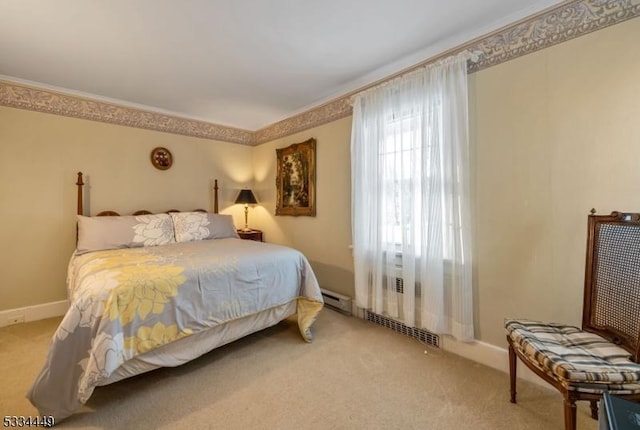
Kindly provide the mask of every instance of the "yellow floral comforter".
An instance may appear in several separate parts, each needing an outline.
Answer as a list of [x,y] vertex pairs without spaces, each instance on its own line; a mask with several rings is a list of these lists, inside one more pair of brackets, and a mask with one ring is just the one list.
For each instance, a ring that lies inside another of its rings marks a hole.
[[311,341],[310,327],[322,306],[322,296],[316,279],[306,258],[297,251],[287,247],[230,238],[173,244],[151,247],[101,251],[73,256],[70,262],[67,282],[71,306],[54,336],[46,363],[27,396],[43,415],[53,415],[59,420],[68,416],[88,400],[96,386],[110,377],[124,362],[174,341],[232,321],[296,301],[300,332],[305,340]]

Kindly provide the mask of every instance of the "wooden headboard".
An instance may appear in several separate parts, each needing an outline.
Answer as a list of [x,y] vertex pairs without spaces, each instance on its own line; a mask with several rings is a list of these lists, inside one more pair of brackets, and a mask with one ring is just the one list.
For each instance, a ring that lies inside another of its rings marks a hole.
[[[83,179],[83,173],[78,171],[76,184],[77,186],[77,215],[83,215],[83,188],[84,184]],[[218,183],[217,178],[214,182],[214,208],[213,212],[217,214],[219,210],[218,199]],[[95,216],[119,216],[120,214],[114,211],[102,211]],[[145,210],[138,210],[131,215],[141,215],[152,214],[152,212]],[[181,212],[176,209],[171,209],[165,212],[167,213],[174,212]],[[202,209],[196,209],[192,211],[207,212],[206,210]]]

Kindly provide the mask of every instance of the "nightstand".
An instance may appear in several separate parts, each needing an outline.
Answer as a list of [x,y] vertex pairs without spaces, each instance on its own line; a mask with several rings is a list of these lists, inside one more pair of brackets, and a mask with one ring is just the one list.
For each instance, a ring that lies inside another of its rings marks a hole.
[[258,241],[262,242],[263,240],[263,232],[259,230],[255,230],[247,231],[237,230],[238,234],[240,237],[242,239]]

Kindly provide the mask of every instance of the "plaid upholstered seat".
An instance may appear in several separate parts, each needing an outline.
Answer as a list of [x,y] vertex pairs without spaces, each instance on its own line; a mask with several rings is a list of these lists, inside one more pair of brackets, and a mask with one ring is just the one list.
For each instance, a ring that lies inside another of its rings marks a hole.
[[508,335],[512,340],[513,347],[518,350],[533,364],[547,374],[557,379],[566,386],[571,383],[573,389],[586,392],[609,391],[615,394],[627,394],[640,392],[640,365],[631,361],[629,352],[597,335],[583,331],[576,327],[551,323],[523,320],[506,320],[505,327]]
[[595,208],[588,217],[586,257],[582,320],[582,328],[552,323],[511,319],[505,321],[508,342],[511,403],[516,403],[517,362],[518,358],[531,370],[562,393],[564,400],[565,430],[576,430],[576,401],[590,401],[591,417],[598,420],[598,403],[605,392],[640,402],[640,213],[613,212],[609,215],[595,215]]

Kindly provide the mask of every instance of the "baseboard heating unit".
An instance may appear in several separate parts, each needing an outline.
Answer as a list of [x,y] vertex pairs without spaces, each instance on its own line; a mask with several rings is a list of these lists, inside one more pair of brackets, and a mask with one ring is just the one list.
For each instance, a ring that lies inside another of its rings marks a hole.
[[328,290],[321,288],[321,293],[326,306],[343,313],[351,316],[352,311],[351,306],[351,298]]
[[404,335],[414,338],[424,343],[432,346],[439,347],[439,336],[426,330],[407,326],[399,322],[381,315],[365,310],[365,320],[369,321],[393,330]]

